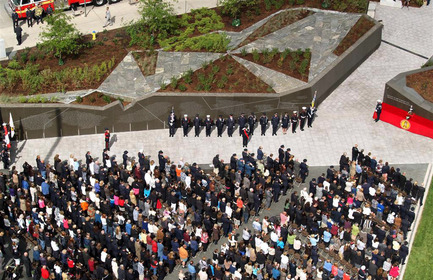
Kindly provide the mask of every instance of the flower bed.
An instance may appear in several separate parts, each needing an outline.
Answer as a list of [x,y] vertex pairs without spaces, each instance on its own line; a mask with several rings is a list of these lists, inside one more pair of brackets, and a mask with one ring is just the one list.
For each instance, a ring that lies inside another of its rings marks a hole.
[[431,102],[433,102],[433,70],[427,70],[427,71],[415,73],[415,74],[408,75],[406,78],[406,84],[407,86],[412,88],[418,93],[425,99]]
[[333,52],[335,55],[339,56],[342,54],[356,42],[375,25],[373,21],[367,18],[368,17],[364,15],[360,17],[360,18],[357,22],[350,30],[337,47]]
[[274,70],[278,71],[308,83],[308,77],[311,57],[311,53],[309,49],[304,51],[300,50],[292,51],[289,48],[282,52],[281,52],[277,48],[270,50],[266,49],[261,51],[255,50],[251,53],[246,53],[245,50],[242,50],[240,55],[237,55],[240,57]]
[[229,55],[225,55],[211,63],[207,63],[200,69],[194,72],[191,70],[184,74],[180,79],[173,77],[168,85],[161,85],[159,92],[212,92],[253,93],[263,93],[267,92],[271,93],[275,93],[271,86],[268,85],[249,71],[230,56]]

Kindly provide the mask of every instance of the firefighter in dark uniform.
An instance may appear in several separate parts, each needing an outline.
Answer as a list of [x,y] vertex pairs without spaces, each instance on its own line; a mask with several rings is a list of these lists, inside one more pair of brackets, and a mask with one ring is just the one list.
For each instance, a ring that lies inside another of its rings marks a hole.
[[302,110],[299,115],[300,119],[300,130],[303,131],[304,131],[304,129],[307,118],[308,115],[306,109],[307,109],[306,107],[302,107]]
[[213,127],[214,123],[213,121],[210,117],[210,115],[207,115],[206,118],[205,123],[204,121],[206,132],[206,137],[210,137],[211,133],[212,125]]
[[292,129],[292,133],[296,133],[296,130],[298,122],[298,118],[297,111],[294,111],[292,116],[291,119]]
[[193,119],[193,123],[195,130],[195,137],[199,137],[200,131],[200,130],[202,123],[201,119],[199,118],[199,114],[196,114],[195,118]]
[[382,109],[382,102],[381,100],[377,100],[376,110],[375,108],[376,115],[375,122],[378,122],[380,120],[380,116]]
[[17,12],[15,10],[12,14],[13,26],[14,32],[15,30],[15,29],[18,25],[18,23],[19,17]]
[[266,113],[263,113],[262,116],[261,116],[259,121],[261,126],[261,135],[264,136],[265,136],[267,126],[269,121],[266,115]]
[[248,130],[248,125],[247,125],[243,127],[242,132],[243,143],[243,147],[247,147],[249,139],[250,133],[249,128]]
[[257,119],[253,111],[250,116],[248,118],[248,122],[250,131],[250,135],[254,135],[255,123],[256,125]]
[[225,124],[225,120],[223,119],[222,115],[219,115],[219,117],[217,121],[216,120],[217,133],[217,137],[222,137],[223,128]]
[[15,32],[18,45],[21,45],[22,41],[22,30],[21,26],[17,25],[15,28],[14,32]]
[[9,153],[6,145],[4,145],[1,152],[3,165],[3,169],[9,169]]
[[28,27],[32,27],[33,25],[33,14],[32,9],[31,11],[28,7],[26,13],[26,19],[28,26]]
[[186,113],[182,119],[181,124],[183,128],[183,133],[184,137],[187,137],[188,136],[188,132],[190,121],[187,114]]
[[168,118],[169,132],[169,137],[174,137],[175,131],[176,117],[173,111],[172,111],[169,116]]
[[272,136],[277,136],[278,124],[279,126],[280,119],[278,115],[278,113],[275,113],[271,120],[272,128]]
[[110,139],[110,133],[109,129],[105,129],[105,135],[104,133],[105,139],[105,149],[109,151],[110,149],[109,145]]
[[242,131],[245,126],[247,122],[247,120],[243,112],[240,117],[238,119],[239,131],[239,135],[242,136],[243,131]]
[[282,118],[281,117],[281,122],[282,130],[284,135],[286,134],[290,123],[290,117],[287,112],[286,112]]
[[307,112],[308,118],[308,127],[312,127],[312,123],[314,119],[316,110],[316,108],[310,105],[310,107],[309,107]]
[[227,125],[228,137],[232,137],[234,130],[235,125],[235,121],[233,117],[233,113],[232,115],[231,113],[227,121]]

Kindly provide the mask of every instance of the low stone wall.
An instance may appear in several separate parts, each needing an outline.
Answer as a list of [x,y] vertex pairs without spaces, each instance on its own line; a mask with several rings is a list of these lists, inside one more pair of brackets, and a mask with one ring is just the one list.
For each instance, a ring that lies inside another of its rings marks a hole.
[[433,66],[402,73],[399,74],[392,79],[386,83],[384,94],[383,101],[384,102],[407,111],[409,110],[412,104],[414,113],[429,120],[433,121],[433,103],[426,100],[413,89],[406,86],[406,76],[417,73],[433,69]]
[[124,107],[117,101],[103,107],[97,107],[69,104],[2,104],[1,109],[1,116],[7,123],[10,111],[16,123],[17,134],[19,139],[26,139],[103,133],[104,129],[108,128],[113,132],[131,131],[166,128],[167,118],[173,106],[178,119],[187,114],[191,117],[198,113],[203,117],[209,113],[215,119],[220,113],[226,117],[232,112],[236,117],[243,113],[248,114],[254,111],[258,117],[263,112],[268,112],[268,116],[276,112],[281,113],[299,110],[303,106],[308,106],[317,90],[317,99],[316,104],[319,104],[366,59],[380,46],[383,25],[376,21],[376,25],[321,73],[306,85],[293,90],[276,94],[265,93],[261,94],[209,93],[200,94],[194,93],[154,93],[137,100]]

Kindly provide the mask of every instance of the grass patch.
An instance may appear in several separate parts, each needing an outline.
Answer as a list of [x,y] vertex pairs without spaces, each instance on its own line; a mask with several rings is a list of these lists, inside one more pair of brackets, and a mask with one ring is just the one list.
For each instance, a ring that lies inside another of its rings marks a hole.
[[[433,275],[432,270],[432,266],[433,252],[431,243],[433,239],[433,231],[431,230],[433,227],[433,192],[430,188],[421,218],[421,221],[418,227],[414,242],[409,257],[409,261],[404,276],[404,280],[420,280],[431,279]],[[433,182],[430,187],[431,189],[433,186]]]

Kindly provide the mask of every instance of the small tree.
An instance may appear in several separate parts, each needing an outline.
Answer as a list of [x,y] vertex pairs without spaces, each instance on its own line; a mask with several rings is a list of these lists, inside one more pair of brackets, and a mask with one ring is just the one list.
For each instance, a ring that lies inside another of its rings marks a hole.
[[52,16],[46,17],[47,24],[43,31],[40,34],[41,39],[43,40],[43,44],[49,51],[53,53],[55,57],[59,58],[59,65],[63,65],[63,59],[64,55],[73,54],[77,54],[82,46],[80,42],[80,34],[77,28],[69,21],[72,19],[59,9]]
[[172,34],[176,31],[179,26],[179,21],[175,14],[174,9],[171,3],[160,0],[141,0],[140,14],[142,15],[142,22],[146,27],[149,33],[155,37],[157,34],[160,38],[164,38],[168,35]]
[[224,0],[221,2],[222,8],[223,6],[222,10],[223,14],[228,15],[232,18],[235,19],[237,19],[240,14],[241,9],[243,2],[242,0]]

